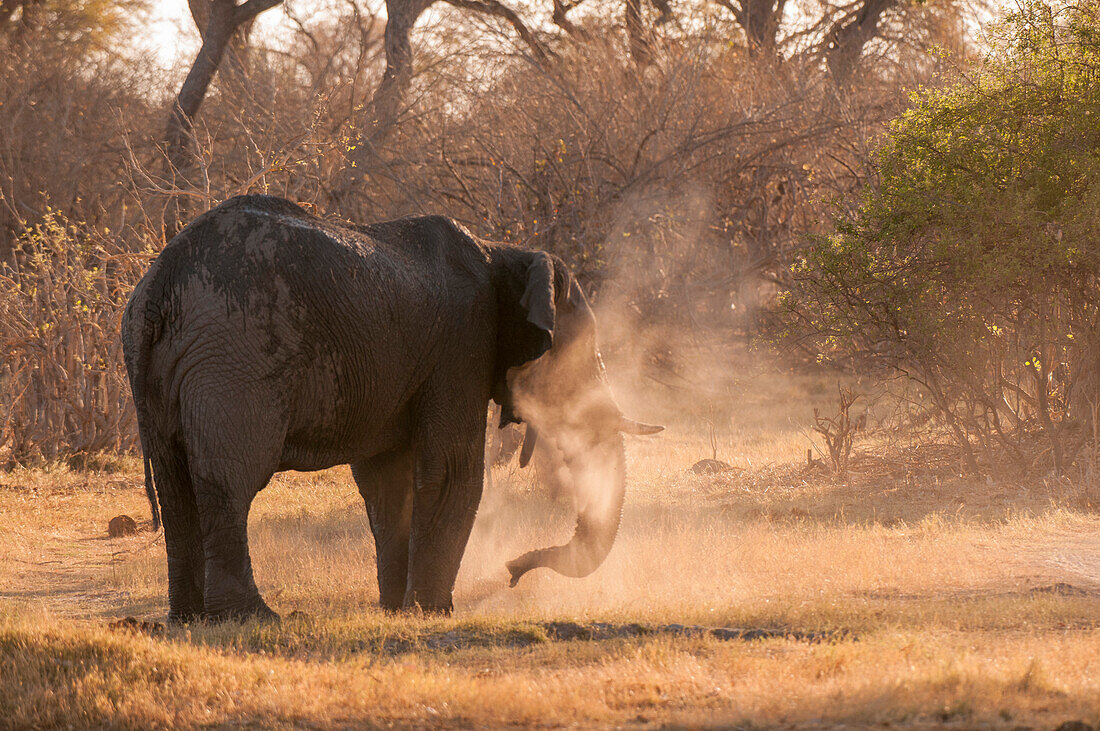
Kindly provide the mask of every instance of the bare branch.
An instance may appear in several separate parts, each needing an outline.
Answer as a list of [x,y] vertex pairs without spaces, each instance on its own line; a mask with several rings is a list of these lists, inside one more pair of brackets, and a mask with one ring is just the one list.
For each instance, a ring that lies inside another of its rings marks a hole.
[[239,25],[248,21],[254,18],[261,13],[276,6],[282,2],[282,0],[247,0],[236,8],[234,19],[235,24]]
[[497,0],[445,0],[449,5],[498,17],[509,23],[531,50],[533,54],[540,63],[545,63],[549,61],[549,57],[542,45],[532,32],[515,12]]

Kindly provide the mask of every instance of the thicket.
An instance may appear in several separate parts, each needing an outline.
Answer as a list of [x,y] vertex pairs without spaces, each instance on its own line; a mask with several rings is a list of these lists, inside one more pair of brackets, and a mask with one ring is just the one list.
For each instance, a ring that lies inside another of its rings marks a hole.
[[[762,51],[729,18],[733,3],[691,5],[690,14],[645,32],[645,63],[636,62],[636,42],[618,22],[619,6],[597,6],[569,21],[569,33],[538,32],[545,56],[537,58],[502,19],[444,11],[417,31],[413,74],[391,127],[372,129],[364,112],[385,68],[382,20],[363,3],[343,0],[285,6],[295,31],[268,47],[258,43],[218,76],[194,124],[193,161],[185,171],[165,164],[164,130],[178,75],[158,73],[157,64],[127,41],[140,31],[142,0],[19,0],[0,26],[0,340],[12,354],[0,368],[0,464],[51,461],[98,450],[128,450],[135,442],[117,335],[121,305],[149,255],[164,245],[163,226],[172,210],[191,216],[237,193],[264,192],[288,197],[324,213],[360,222],[430,212],[452,215],[481,236],[552,250],[570,261],[625,340],[651,327],[752,336],[760,306],[782,282],[786,261],[821,224],[823,197],[849,200],[863,182],[868,142],[904,103],[903,88],[936,79],[946,56],[927,53],[935,45],[956,50],[947,64],[966,55],[960,9],[949,1],[917,7],[891,2],[877,7],[860,67],[846,65],[843,85],[831,74],[826,29],[848,17],[832,4],[818,25],[771,31],[774,42]],[[614,349],[617,329],[605,329]]]
[[9,464],[28,464],[66,459],[76,465],[99,453],[129,451],[135,444],[136,424],[122,359],[119,315],[148,258],[121,250],[116,241],[106,239],[93,229],[76,227],[50,209],[42,222],[27,230],[17,243],[20,254],[11,265],[0,267],[0,341],[6,354],[0,366],[0,459]]
[[792,286],[782,299],[791,334],[827,361],[850,364],[882,376],[901,376],[918,406],[956,442],[970,470],[994,470],[998,464],[1026,470],[1070,472],[1079,456],[1094,453],[1098,417],[1100,352],[1100,252],[1095,235],[1100,228],[1100,3],[1093,0],[1073,5],[1028,2],[1004,21],[997,43],[979,69],[948,88],[915,94],[910,108],[894,121],[873,162],[874,178],[855,212],[838,218],[835,233],[818,238],[791,269]]

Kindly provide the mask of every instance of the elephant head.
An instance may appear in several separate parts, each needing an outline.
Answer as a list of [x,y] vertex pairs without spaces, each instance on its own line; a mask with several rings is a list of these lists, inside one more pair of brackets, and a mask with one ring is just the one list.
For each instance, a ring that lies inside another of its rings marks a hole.
[[508,285],[503,288],[501,321],[498,336],[498,375],[493,397],[502,405],[502,424],[518,420],[527,423],[527,455],[539,431],[553,437],[577,485],[578,515],[575,533],[567,544],[528,552],[507,563],[513,587],[528,570],[545,566],[567,576],[582,577],[592,573],[608,555],[618,531],[625,492],[625,459],[622,434],[654,434],[664,427],[639,423],[624,417],[613,397],[597,345],[596,318],[576,280],[562,261],[543,252],[514,252]]

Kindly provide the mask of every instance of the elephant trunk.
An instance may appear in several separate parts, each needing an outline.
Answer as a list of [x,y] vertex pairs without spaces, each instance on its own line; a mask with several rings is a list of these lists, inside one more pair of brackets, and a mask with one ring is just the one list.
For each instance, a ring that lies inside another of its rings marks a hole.
[[563,575],[578,578],[589,575],[599,567],[610,551],[618,532],[625,495],[625,456],[622,435],[615,431],[590,448],[583,450],[565,450],[565,460],[575,480],[578,492],[579,504],[577,525],[572,539],[563,545],[530,551],[506,563],[511,575],[510,585],[514,587],[525,573],[533,569],[546,566]]

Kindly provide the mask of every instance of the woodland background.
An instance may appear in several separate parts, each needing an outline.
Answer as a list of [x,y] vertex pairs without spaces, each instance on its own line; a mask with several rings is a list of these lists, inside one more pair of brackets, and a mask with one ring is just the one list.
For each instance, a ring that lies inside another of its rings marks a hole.
[[[85,461],[135,448],[135,431],[118,336],[120,308],[149,260],[189,218],[233,194],[261,192],[288,197],[321,214],[360,222],[435,211],[452,216],[480,236],[556,252],[574,267],[600,309],[605,351],[629,352],[642,374],[694,398],[714,393],[714,382],[682,354],[720,342],[729,370],[763,362],[789,369],[826,369],[890,401],[885,427],[954,446],[962,471],[985,473],[1002,469],[1091,479],[1097,448],[1096,254],[1099,5],[1028,3],[1008,8],[949,0],[697,0],[553,1],[505,4],[496,0],[317,0],[189,0],[202,48],[191,64],[167,68],[146,39],[151,7],[147,0],[0,0],[0,345],[0,461],[11,466]],[[844,452],[853,430],[843,392],[837,419],[823,421],[824,437]],[[279,37],[254,32],[261,13],[285,15]]]

